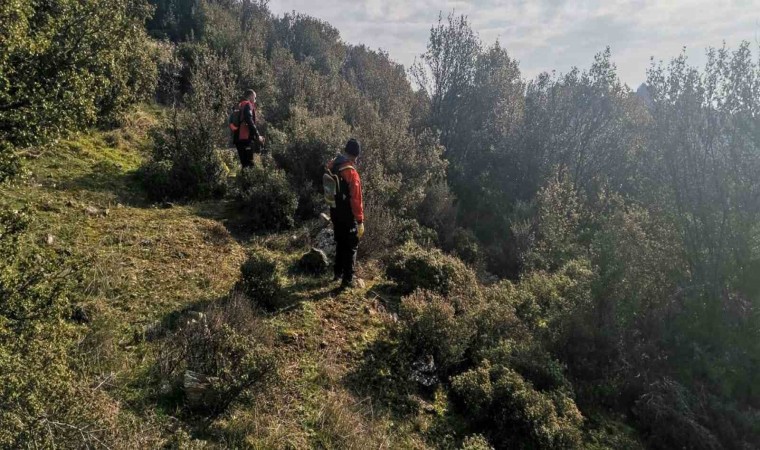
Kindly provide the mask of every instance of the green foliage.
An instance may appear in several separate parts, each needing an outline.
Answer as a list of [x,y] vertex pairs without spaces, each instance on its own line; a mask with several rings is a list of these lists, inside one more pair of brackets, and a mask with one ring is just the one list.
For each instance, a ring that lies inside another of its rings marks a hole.
[[486,438],[478,434],[466,436],[459,450],[493,450],[493,448],[490,444]]
[[396,282],[400,290],[405,293],[410,293],[416,289],[425,289],[446,295],[457,290],[476,291],[478,287],[476,275],[459,260],[451,256],[446,255],[437,249],[427,250],[413,242],[409,242],[397,250],[388,260],[386,272],[387,277]]
[[517,316],[535,332],[542,334],[549,334],[558,340],[565,329],[568,321],[591,304],[591,286],[594,276],[587,260],[574,260],[565,265],[557,272],[550,274],[539,271],[532,272],[523,277],[516,290],[515,307]]
[[284,305],[283,301],[284,295],[282,276],[280,270],[276,261],[261,253],[253,253],[241,266],[241,277],[237,285],[238,289],[250,299],[254,303],[268,309],[276,309]]
[[256,165],[244,169],[237,179],[237,198],[245,215],[246,222],[250,224],[256,230],[275,230],[291,228],[294,224],[294,219],[298,204],[298,200],[287,179],[284,172],[271,165],[261,166]]
[[583,417],[571,398],[562,391],[539,391],[515,371],[509,368],[484,361],[479,367],[452,378],[452,388],[464,406],[468,415],[490,432],[491,439],[499,448],[546,448],[569,449],[579,448],[581,442]]
[[0,446],[10,448],[93,445],[114,427],[101,396],[89,388],[72,368],[71,353],[78,339],[77,328],[66,322],[71,310],[72,295],[79,276],[74,267],[57,252],[38,248],[30,241],[29,228],[34,219],[27,211],[1,210],[0,215],[0,324],[0,405]]
[[0,140],[20,146],[35,144],[94,123],[98,118],[105,119],[120,112],[116,109],[128,102],[144,99],[151,95],[155,77],[155,68],[142,24],[151,12],[144,0],[30,1],[4,1],[0,7],[0,39],[3,43],[3,51],[0,57]]
[[398,338],[408,346],[415,359],[431,357],[437,373],[442,378],[464,361],[465,353],[468,348],[470,339],[474,331],[465,320],[460,320],[453,302],[437,294],[426,291],[417,291],[402,300],[399,317],[403,325]]
[[[197,412],[208,415],[218,415],[248,390],[271,381],[276,377],[276,364],[272,351],[273,333],[256,315],[248,301],[234,293],[231,297],[223,301],[221,305],[212,306],[169,338],[164,345],[159,356],[161,374],[182,383],[188,397],[195,396],[188,399],[191,407]],[[188,375],[203,384],[203,393],[199,395],[188,389],[195,389],[188,380]]]
[[175,199],[196,199],[223,195],[226,190],[226,178],[228,170],[217,153],[218,148],[226,145],[227,133],[221,125],[226,114],[226,105],[234,95],[230,82],[231,74],[226,60],[202,50],[191,76],[193,92],[185,98],[187,109],[174,109],[169,121],[152,130],[153,144],[152,158],[142,167],[143,183],[150,198],[154,200]]
[[150,0],[150,2],[155,8],[154,14],[147,23],[147,29],[154,36],[158,38],[168,38],[174,41],[189,39],[195,37],[201,37],[204,29],[204,9],[199,7],[201,2],[197,0]]
[[18,157],[15,153],[14,148],[9,142],[0,142],[0,184],[11,178],[20,171],[20,161]]
[[75,279],[72,275],[73,270],[62,264],[60,255],[55,252],[37,249],[29,242],[25,232],[32,219],[28,211],[13,211],[5,210],[0,212],[0,247],[3,257],[0,261],[0,318],[4,326],[24,328],[39,321],[55,320],[61,318],[69,304],[68,290]]
[[471,266],[477,267],[482,259],[482,252],[476,237],[472,231],[462,228],[456,228],[448,237],[444,244],[444,248],[446,249],[466,263]]
[[301,108],[294,108],[291,112],[291,118],[285,125],[283,131],[287,136],[287,142],[275,142],[272,147],[273,156],[279,165],[288,175],[298,195],[299,211],[299,216],[305,218],[313,218],[325,208],[324,201],[321,195],[322,179],[325,164],[342,151],[350,135],[349,127],[337,116],[330,116],[314,118],[309,116],[308,111]]
[[345,56],[345,47],[340,43],[338,30],[327,23],[318,19],[297,13],[287,13],[282,18],[274,20],[274,33],[278,43],[292,54],[298,61],[307,63],[315,70],[323,74],[332,74],[338,71]]

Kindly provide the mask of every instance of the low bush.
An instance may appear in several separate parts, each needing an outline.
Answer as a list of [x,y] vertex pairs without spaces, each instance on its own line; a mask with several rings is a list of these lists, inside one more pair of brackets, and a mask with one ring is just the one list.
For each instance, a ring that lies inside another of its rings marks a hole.
[[581,445],[583,417],[572,399],[561,390],[541,391],[537,390],[517,372],[510,368],[497,364],[493,365],[486,360],[478,367],[452,378],[452,388],[466,415],[482,428],[499,448],[518,448],[525,449],[536,448],[575,449]]
[[447,240],[443,243],[443,247],[469,265],[476,267],[482,263],[483,256],[476,237],[472,231],[462,228],[456,228],[450,235]]
[[0,184],[16,175],[20,170],[20,161],[16,154],[13,146],[8,142],[0,142]]
[[514,302],[517,315],[527,326],[556,342],[566,330],[569,321],[591,304],[591,289],[594,273],[588,261],[584,259],[570,261],[553,274],[542,271],[533,271],[524,276],[517,286]]
[[192,119],[185,114],[177,112],[167,125],[154,128],[150,133],[154,144],[153,158],[142,167],[140,172],[143,185],[150,199],[156,201],[171,199],[198,199],[212,197],[221,197],[226,191],[226,179],[228,170],[214,149],[214,144],[193,125]]
[[425,248],[433,247],[437,242],[436,232],[419,224],[416,220],[401,218],[393,211],[371,199],[365,206],[366,215],[369,219],[365,222],[366,232],[359,247],[359,258],[380,258],[387,257],[390,251],[407,242],[413,241]]
[[275,230],[291,228],[295,222],[294,218],[298,204],[298,200],[287,179],[284,172],[273,167],[266,167],[256,165],[244,169],[238,177],[236,196],[246,217],[246,221],[256,230]]
[[436,249],[428,250],[413,242],[408,242],[394,253],[387,261],[386,276],[396,282],[401,291],[407,294],[419,288],[436,292],[445,295],[452,293],[456,290],[471,292],[479,290],[476,275],[461,261],[454,257],[447,255]]
[[452,370],[463,362],[474,330],[467,321],[456,313],[455,305],[449,300],[435,293],[423,291],[417,291],[402,300],[399,315],[400,324],[399,333],[400,341],[406,345],[413,361],[431,358],[434,369],[439,378],[444,379]]
[[280,270],[276,261],[261,253],[255,253],[250,255],[248,259],[241,265],[241,277],[237,284],[237,289],[245,295],[253,302],[266,309],[273,310],[285,305],[282,276]]
[[211,416],[221,413],[247,390],[257,385],[263,385],[276,378],[276,363],[272,351],[274,339],[271,331],[255,314],[249,302],[237,293],[233,293],[231,297],[187,319],[185,325],[167,339],[160,350],[159,361],[160,373],[182,386],[187,405],[195,412]]
[[475,434],[466,437],[461,445],[460,450],[493,450],[493,448],[485,437],[479,434]]

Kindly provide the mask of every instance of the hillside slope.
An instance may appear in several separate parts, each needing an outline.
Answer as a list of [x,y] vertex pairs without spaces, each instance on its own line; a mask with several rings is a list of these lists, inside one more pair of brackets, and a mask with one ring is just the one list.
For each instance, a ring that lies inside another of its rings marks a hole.
[[[369,266],[359,269],[367,281],[366,288],[339,295],[328,278],[314,278],[290,270],[309,245],[320,226],[318,222],[285,233],[254,235],[246,232],[228,201],[210,201],[187,204],[150,204],[145,201],[134,173],[143,159],[141,120],[150,121],[149,114],[122,130],[89,133],[31,152],[28,178],[3,192],[3,208],[29,207],[38,215],[29,235],[38,242],[64,250],[84,271],[77,308],[79,344],[74,364],[79,375],[95,390],[106,392],[114,417],[111,447],[178,445],[268,448],[365,448],[369,438],[377,448],[426,448],[416,430],[430,421],[424,416],[398,424],[373,408],[372,401],[355,395],[345,378],[359,363],[363,350],[372,343],[385,321],[393,320],[375,288],[380,281]],[[174,398],[157,372],[165,342],[193,311],[203,311],[229,294],[239,276],[241,264],[249,252],[268,254],[286,270],[285,293],[289,306],[276,313],[260,312],[263,322],[275,331],[274,350],[279,368],[276,381],[244,401],[236,401],[227,412],[213,419],[182,415],[182,400]]]

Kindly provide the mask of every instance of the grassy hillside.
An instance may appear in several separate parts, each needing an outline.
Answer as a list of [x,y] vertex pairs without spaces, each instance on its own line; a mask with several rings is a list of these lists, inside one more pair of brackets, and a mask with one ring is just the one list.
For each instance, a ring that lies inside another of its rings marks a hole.
[[[418,432],[429,420],[425,416],[398,424],[374,407],[370,399],[355,396],[345,377],[355,369],[365,348],[372,343],[385,322],[393,319],[375,286],[381,282],[371,267],[361,266],[360,273],[367,281],[366,288],[339,295],[327,278],[313,278],[291,270],[321,225],[317,222],[283,234],[249,234],[227,201],[210,201],[186,204],[151,204],[145,201],[134,172],[144,158],[145,125],[152,121],[150,113],[137,113],[125,128],[110,132],[90,132],[28,153],[30,173],[24,180],[4,190],[1,207],[12,209],[25,205],[37,212],[37,217],[28,239],[65,250],[82,268],[81,294],[75,313],[79,319],[76,370],[92,389],[105,392],[115,419],[119,444],[156,446],[172,442],[184,447],[197,438],[196,445],[249,446],[256,448],[365,448],[368,438],[375,447],[426,448]],[[165,391],[167,382],[155,373],[165,342],[193,311],[202,311],[230,294],[247,252],[268,254],[284,268],[287,306],[283,311],[259,314],[275,334],[273,344],[278,366],[277,380],[247,399],[234,403],[228,412],[213,419],[182,415],[182,400]]]

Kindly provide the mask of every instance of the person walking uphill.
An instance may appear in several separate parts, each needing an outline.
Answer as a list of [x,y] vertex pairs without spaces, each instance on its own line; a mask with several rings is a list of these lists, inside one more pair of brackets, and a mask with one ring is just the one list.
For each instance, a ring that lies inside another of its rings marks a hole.
[[357,160],[361,152],[361,147],[358,141],[351,138],[346,144],[343,154],[339,155],[327,166],[328,172],[337,178],[337,182],[334,205],[330,209],[331,220],[333,224],[336,247],[334,269],[334,281],[342,280],[341,288],[347,288],[354,287],[354,267],[359,241],[364,233],[364,217],[362,191],[360,178],[355,166]]
[[256,92],[250,89],[244,93],[244,97],[238,105],[239,113],[237,128],[234,132],[234,141],[243,168],[250,167],[253,163],[253,159],[254,151],[258,151],[260,145],[263,145],[265,139],[260,134],[256,126]]

